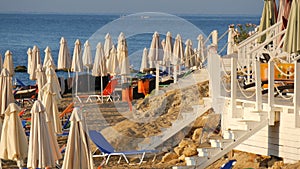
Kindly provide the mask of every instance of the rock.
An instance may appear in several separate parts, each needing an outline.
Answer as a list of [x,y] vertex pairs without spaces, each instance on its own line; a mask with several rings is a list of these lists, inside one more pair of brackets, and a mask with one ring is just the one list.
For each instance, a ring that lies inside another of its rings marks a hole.
[[181,161],[185,161],[185,157],[187,157],[185,155],[181,155],[178,159]]
[[173,152],[168,152],[170,153],[166,153],[162,158],[162,161],[161,162],[165,163],[178,158],[178,155],[177,154]]
[[200,142],[200,138],[202,134],[202,130],[204,129],[200,128],[197,128],[194,132],[192,138],[193,141]]
[[278,161],[274,162],[274,163],[272,167],[269,168],[274,169],[278,169],[283,167],[284,165],[283,161]]
[[15,68],[15,72],[27,72],[27,67],[25,66],[16,66]]
[[182,155],[182,153],[184,149],[183,147],[176,147],[175,146],[174,151],[178,156]]
[[169,166],[170,164],[171,166],[176,164],[180,162],[180,160],[178,159],[174,159],[172,160],[171,160],[167,162]]
[[185,147],[189,147],[189,145],[193,144],[193,140],[190,139],[190,138],[186,138],[184,139],[179,143],[178,147],[185,148]]
[[184,148],[184,151],[182,153],[184,156],[189,157],[193,156],[198,154],[197,149],[196,147],[188,147]]

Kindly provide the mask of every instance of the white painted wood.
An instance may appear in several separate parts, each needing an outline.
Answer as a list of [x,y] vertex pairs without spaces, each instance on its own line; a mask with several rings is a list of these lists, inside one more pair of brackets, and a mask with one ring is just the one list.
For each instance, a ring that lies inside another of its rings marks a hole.
[[262,111],[262,99],[261,84],[261,74],[260,65],[260,61],[256,60],[255,61],[255,76],[256,80],[255,82],[256,98],[256,106],[255,106],[257,111]]
[[299,111],[300,109],[300,63],[297,62],[299,61],[296,61],[294,62],[295,66],[294,66],[295,68],[294,73],[295,71],[294,80],[295,78],[294,82],[295,80],[294,89],[294,107],[295,123],[295,127],[300,127]]
[[274,125],[275,123],[275,113],[273,109],[274,105],[274,64],[273,60],[272,60],[268,62],[268,109],[269,121],[269,125]]
[[237,67],[237,59],[236,57],[232,57],[231,60],[231,99],[230,108],[231,106],[229,113],[228,112],[229,116],[229,117],[233,117],[233,113],[236,112],[236,98],[237,88],[236,90],[237,86],[236,87],[237,83],[237,69],[236,71]]

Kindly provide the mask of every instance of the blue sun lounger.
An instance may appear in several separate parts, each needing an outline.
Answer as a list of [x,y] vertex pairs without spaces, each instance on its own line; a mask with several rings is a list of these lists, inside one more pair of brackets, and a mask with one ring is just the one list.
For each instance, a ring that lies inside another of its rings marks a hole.
[[124,158],[127,163],[129,163],[129,161],[127,157],[127,155],[141,155],[139,164],[141,164],[142,163],[146,153],[151,153],[155,154],[153,160],[151,161],[154,161],[156,157],[157,150],[142,150],[124,151],[115,151],[115,150],[112,146],[104,137],[101,133],[94,130],[90,130],[89,133],[90,138],[101,152],[103,154],[99,155],[93,155],[93,157],[107,157],[105,165],[106,164],[109,162],[110,156],[120,156],[118,163],[119,163],[122,157]]

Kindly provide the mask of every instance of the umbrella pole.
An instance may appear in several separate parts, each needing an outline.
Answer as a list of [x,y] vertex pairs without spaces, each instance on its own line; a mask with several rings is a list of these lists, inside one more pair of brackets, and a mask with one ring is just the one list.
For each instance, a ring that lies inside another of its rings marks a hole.
[[159,88],[159,64],[160,63],[156,62],[156,89],[155,87],[156,91],[156,94],[158,94]]
[[177,83],[177,64],[175,64],[174,67],[173,73],[174,79],[174,83]]
[[90,82],[89,71],[89,67],[87,67],[87,71],[88,83],[88,91],[90,91]]
[[18,169],[22,169],[23,161],[24,160],[17,160],[17,166],[20,168]]
[[103,104],[103,76],[101,75],[100,77],[101,77],[100,81],[101,79],[101,100]]
[[75,92],[75,96],[77,96],[78,88],[78,72],[76,72],[76,79]]
[[0,169],[2,169],[2,162],[0,158]]

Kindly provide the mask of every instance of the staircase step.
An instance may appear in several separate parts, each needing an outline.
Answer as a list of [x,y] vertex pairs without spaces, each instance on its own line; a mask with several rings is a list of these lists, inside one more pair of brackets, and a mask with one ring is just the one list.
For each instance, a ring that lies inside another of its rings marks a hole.
[[194,166],[203,162],[207,160],[209,158],[205,157],[191,156],[193,157],[185,157],[186,165],[189,166]]
[[225,130],[223,133],[223,138],[226,139],[230,139],[234,140],[237,139],[247,132],[247,130],[234,130],[230,129],[232,130]]

